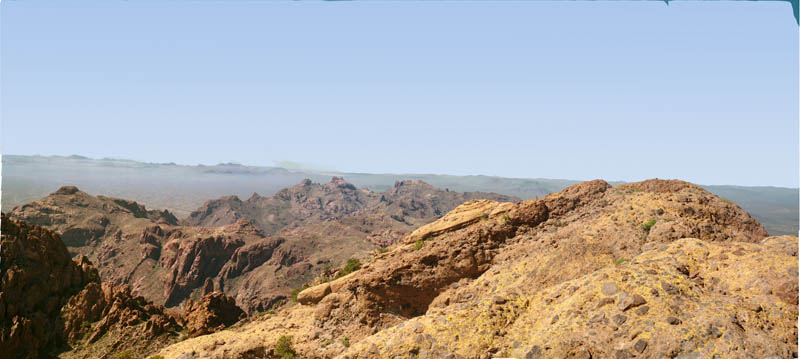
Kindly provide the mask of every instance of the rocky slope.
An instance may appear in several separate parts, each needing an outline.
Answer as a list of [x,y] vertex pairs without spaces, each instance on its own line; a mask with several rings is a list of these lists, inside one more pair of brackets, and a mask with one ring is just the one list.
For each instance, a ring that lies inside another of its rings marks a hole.
[[[174,319],[163,312],[163,308],[155,306],[140,297],[132,296],[129,289],[100,282],[99,274],[84,255],[73,262],[59,235],[41,227],[9,219],[3,213],[0,274],[0,358],[50,358],[65,351],[74,350],[77,357],[103,358],[116,353],[149,353],[176,340],[178,336],[173,332],[180,328]],[[87,356],[78,354],[89,346],[95,349]],[[104,339],[115,341],[106,346],[94,345]]]
[[797,237],[768,237],[763,227],[735,204],[720,199],[694,185],[679,181],[653,180],[613,187],[599,180],[576,185],[544,198],[516,203],[469,201],[433,223],[420,227],[360,269],[344,277],[303,290],[298,296],[299,305],[284,309],[240,327],[178,343],[159,352],[166,358],[271,357],[280,336],[289,336],[300,358],[478,358],[501,357],[536,358],[786,357],[797,356]]
[[42,199],[15,208],[9,215],[14,218],[45,227],[59,233],[73,255],[85,255],[98,267],[103,278],[115,284],[130,284],[133,294],[140,295],[157,304],[169,307],[182,306],[188,299],[199,300],[207,285],[236,299],[237,305],[251,314],[268,310],[277,302],[288,298],[291,291],[312,280],[327,267],[338,267],[351,257],[364,257],[377,247],[392,244],[409,231],[440,216],[466,199],[486,197],[501,200],[512,199],[500,195],[480,193],[458,193],[440,190],[419,181],[398,182],[395,187],[381,194],[359,189],[339,178],[334,178],[330,183],[316,184],[306,180],[269,198],[257,196],[243,202],[232,196],[209,202],[181,225],[170,212],[149,210],[135,202],[103,196],[92,196],[71,186],[65,187]]

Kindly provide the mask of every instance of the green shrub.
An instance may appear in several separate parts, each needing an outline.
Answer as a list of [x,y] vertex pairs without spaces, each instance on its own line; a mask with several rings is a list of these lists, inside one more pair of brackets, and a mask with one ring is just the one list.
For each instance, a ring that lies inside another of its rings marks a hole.
[[296,358],[296,353],[292,346],[292,337],[284,335],[280,337],[275,345],[274,351],[274,355],[278,358],[285,359],[291,359]]
[[350,346],[349,339],[348,337],[343,337],[342,342],[342,343],[345,347],[349,347]]
[[334,343],[334,340],[333,339],[329,339],[325,341],[322,345],[323,349],[324,348]]
[[615,265],[621,265],[623,263],[628,261],[629,260],[625,258],[621,258],[615,261]]
[[349,274],[359,269],[361,265],[359,260],[355,258],[349,258],[345,266],[339,271],[335,277],[335,279],[337,279]]
[[646,233],[649,233],[650,229],[653,227],[656,222],[656,220],[650,220],[642,224],[641,225],[642,230]]
[[123,351],[117,354],[116,358],[119,359],[131,359],[133,358],[131,352],[126,350],[127,351]]
[[488,220],[488,216],[489,215],[485,214],[481,216],[480,219],[482,221]]
[[152,356],[148,359],[164,359],[164,357],[160,355],[154,355],[156,356]]
[[425,242],[423,239],[419,239],[415,242],[414,247],[414,251],[419,250],[424,246]]
[[510,216],[507,214],[503,214],[501,217],[502,221],[505,223],[509,223],[511,220]]
[[390,250],[389,249],[384,247],[379,247],[377,251],[382,254],[382,253],[386,253]]

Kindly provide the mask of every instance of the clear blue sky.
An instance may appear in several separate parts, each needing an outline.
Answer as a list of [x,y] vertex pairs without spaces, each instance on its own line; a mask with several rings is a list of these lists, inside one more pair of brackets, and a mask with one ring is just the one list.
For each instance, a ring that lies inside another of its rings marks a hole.
[[418,2],[270,2],[139,1],[57,2],[4,0],[2,6],[2,151],[9,154],[72,154],[188,164],[230,162],[268,166],[280,161],[307,163],[343,171],[464,174],[581,179],[636,180],[655,177],[684,179],[703,184],[798,186],[798,28],[787,2],[601,2]]

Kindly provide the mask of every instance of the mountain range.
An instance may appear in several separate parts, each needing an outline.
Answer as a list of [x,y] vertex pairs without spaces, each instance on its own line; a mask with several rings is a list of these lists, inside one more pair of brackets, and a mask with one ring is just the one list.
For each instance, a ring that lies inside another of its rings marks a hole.
[[2,216],[0,276],[0,358],[117,358],[181,359],[200,358],[592,358],[797,358],[798,282],[798,239],[793,236],[770,236],[760,222],[736,204],[688,182],[658,179],[615,185],[599,180],[579,183],[538,199],[523,200],[492,193],[459,193],[414,180],[398,182],[383,192],[373,192],[336,177],[325,183],[303,180],[270,196],[253,195],[244,201],[233,195],[208,201],[181,220],[167,210],[150,208],[131,200],[86,193],[74,186],[64,186],[45,197],[16,207]]
[[[461,176],[422,174],[376,174],[305,170],[290,170],[278,167],[247,166],[230,163],[211,166],[189,166],[170,163],[149,163],[116,159],[92,159],[80,156],[29,156],[3,155],[2,160],[2,210],[6,212],[21,204],[39,199],[65,185],[73,185],[88,193],[134,200],[151,208],[167,209],[178,218],[185,218],[209,199],[232,195],[248,199],[255,191],[263,196],[270,196],[305,179],[317,182],[326,182],[332,177],[342,177],[357,187],[378,192],[391,189],[396,181],[420,180],[443,189],[464,192],[493,192],[525,200],[540,198],[580,182],[576,180],[558,179],[524,179],[489,176]],[[771,235],[798,234],[800,219],[799,188],[734,186],[730,185],[700,185],[706,190],[739,205],[763,224]],[[609,182],[617,185],[623,182]]]
[[520,199],[489,193],[471,192],[464,193],[442,190],[420,181],[397,182],[392,188],[379,193],[357,187],[336,176],[329,183],[319,184],[306,179],[269,197],[254,194],[244,202],[234,195],[208,201],[186,219],[179,220],[167,210],[150,210],[135,201],[85,193],[74,186],[64,186],[46,197],[17,207],[8,213],[9,217],[46,228],[59,234],[72,256],[85,256],[98,267],[101,277],[115,285],[129,284],[134,294],[168,308],[179,306],[191,299],[198,300],[206,292],[218,290],[234,297],[238,306],[251,313],[267,310],[278,301],[287,299],[293,289],[315,278],[326,268],[342,266],[349,258],[359,258],[378,248],[390,246],[410,231],[440,217],[463,202],[476,199],[516,202]]

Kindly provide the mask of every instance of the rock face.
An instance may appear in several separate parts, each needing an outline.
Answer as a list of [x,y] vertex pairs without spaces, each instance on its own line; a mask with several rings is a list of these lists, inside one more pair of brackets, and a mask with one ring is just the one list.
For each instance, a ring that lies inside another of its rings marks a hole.
[[196,303],[191,300],[186,304],[184,315],[186,319],[186,327],[189,333],[189,337],[194,337],[211,333],[225,328],[235,323],[240,319],[244,317],[245,313],[236,305],[234,300],[221,292],[213,292],[205,295]]
[[92,196],[71,186],[63,187],[46,198],[15,208],[10,217],[41,225],[60,234],[72,255],[86,255],[99,269],[102,277],[116,285],[130,284],[133,294],[167,307],[180,307],[189,299],[199,300],[209,286],[234,298],[238,306],[250,313],[266,311],[277,302],[288,298],[292,289],[312,281],[327,266],[339,266],[352,257],[364,257],[378,246],[388,246],[416,227],[433,220],[464,201],[472,198],[513,199],[494,194],[443,191],[419,181],[398,182],[395,187],[381,194],[357,188],[340,178],[335,178],[328,184],[315,184],[308,180],[268,198],[255,195],[245,202],[231,196],[208,202],[181,225],[170,212],[148,210],[137,202],[102,196]]
[[74,262],[58,236],[54,233],[37,226],[11,220],[2,214],[2,233],[0,271],[0,320],[0,355],[10,358],[48,358],[50,353],[66,346],[60,335],[62,324],[59,319],[59,311],[72,295],[77,294],[85,285],[98,281],[98,273],[83,256],[78,262]]
[[141,323],[141,330],[136,336],[138,342],[121,342],[105,354],[126,350],[152,352],[155,348],[173,342],[166,333],[168,328],[178,328],[176,321],[163,313],[162,308],[154,306],[140,297],[133,297],[127,287],[113,287],[108,283],[101,283],[98,272],[84,255],[73,262],[59,235],[41,227],[10,219],[2,214],[2,248],[0,301],[0,358],[49,358],[74,346],[95,343],[100,337],[119,338],[125,336],[121,332]]
[[655,180],[613,187],[600,180],[581,183],[541,199],[512,204],[489,201],[469,201],[437,221],[415,230],[390,249],[348,276],[304,290],[298,294],[299,305],[243,326],[170,346],[159,353],[167,359],[187,355],[206,342],[226,342],[224,346],[195,352],[194,357],[249,357],[247,353],[268,352],[281,335],[290,335],[300,358],[396,358],[401,357],[468,358],[495,357],[540,358],[715,357],[791,357],[797,355],[797,237],[767,237],[763,227],[740,208],[686,182]]

